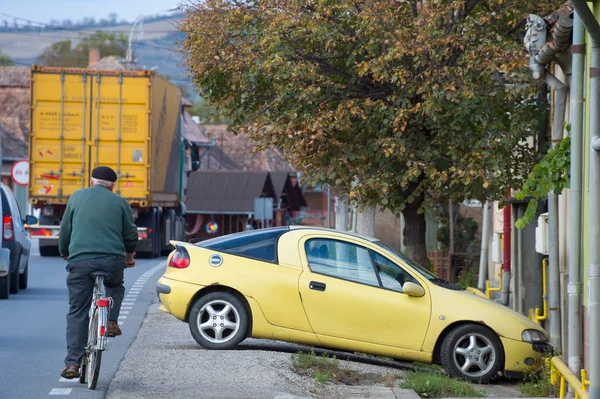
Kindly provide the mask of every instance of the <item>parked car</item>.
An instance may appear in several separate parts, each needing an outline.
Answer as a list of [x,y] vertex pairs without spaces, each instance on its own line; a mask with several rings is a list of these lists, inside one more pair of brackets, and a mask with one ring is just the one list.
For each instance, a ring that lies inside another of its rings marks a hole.
[[25,224],[36,224],[38,219],[33,216],[27,216],[26,220],[23,221],[18,205],[11,189],[0,182],[0,193],[2,205],[2,248],[10,251],[9,272],[8,274],[0,278],[0,299],[4,299],[8,298],[9,294],[15,294],[21,289],[26,289],[28,284],[28,266],[31,244],[29,235],[25,228]]
[[516,377],[534,369],[541,360],[541,353],[551,349],[546,332],[528,318],[488,299],[463,290],[439,278],[379,240],[324,228],[294,226],[255,230],[218,237],[197,243],[172,242],[175,248],[167,260],[167,267],[157,286],[161,309],[188,323],[193,338],[206,349],[231,349],[247,337],[274,339],[309,345],[442,365],[450,375],[484,384],[500,374]]
[[[3,239],[3,234],[0,234],[0,299],[4,299],[8,298],[9,294],[10,284],[10,251],[7,249],[2,247]],[[0,215],[2,215],[2,201],[0,201]]]

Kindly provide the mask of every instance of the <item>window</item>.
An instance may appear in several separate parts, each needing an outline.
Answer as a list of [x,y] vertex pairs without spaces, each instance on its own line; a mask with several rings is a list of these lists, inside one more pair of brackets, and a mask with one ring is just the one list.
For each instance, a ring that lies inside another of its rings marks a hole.
[[404,283],[408,281],[417,283],[415,279],[411,276],[403,269],[393,262],[381,255],[375,252],[372,252],[374,262],[383,286],[384,288],[400,292],[402,292],[402,287]]
[[280,236],[290,229],[284,226],[284,228],[263,230],[255,230],[232,234],[203,241],[196,244],[197,246],[236,255],[242,256],[273,263],[277,263],[277,242]]
[[326,275],[373,286],[379,286],[379,284],[368,250],[364,248],[350,243],[327,239],[311,239],[306,242],[305,247],[310,268],[312,272]]

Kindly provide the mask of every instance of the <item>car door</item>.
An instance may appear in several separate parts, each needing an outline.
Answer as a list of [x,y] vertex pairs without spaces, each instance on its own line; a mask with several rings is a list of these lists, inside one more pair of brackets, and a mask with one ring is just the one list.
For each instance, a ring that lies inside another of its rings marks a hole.
[[22,255],[20,262],[20,269],[22,273],[28,259],[30,248],[30,241],[29,236],[25,228],[20,210],[13,193],[11,189],[7,187],[4,187],[5,193],[9,204],[10,210],[12,216],[15,240],[21,244],[22,248]]
[[[401,292],[400,283],[394,288],[388,283],[382,285],[382,278],[378,276],[379,270],[373,260],[374,256],[383,257],[378,252],[350,240],[311,237],[300,241],[300,251],[306,253],[304,270],[299,279],[299,289],[307,316],[313,330],[319,336],[332,337],[417,351],[421,349],[429,325],[431,304],[427,289],[424,297],[411,297]],[[418,279],[405,272],[409,276],[419,285]],[[394,265],[397,269],[405,271],[400,265]]]

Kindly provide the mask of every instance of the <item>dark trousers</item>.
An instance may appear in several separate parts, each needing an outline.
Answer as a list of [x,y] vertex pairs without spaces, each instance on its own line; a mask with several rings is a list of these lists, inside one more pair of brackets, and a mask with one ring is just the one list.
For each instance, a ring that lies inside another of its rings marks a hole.
[[104,271],[112,274],[112,278],[104,281],[107,297],[112,297],[113,303],[109,313],[109,319],[117,321],[124,296],[123,273],[126,261],[125,257],[109,256],[100,258],[69,262],[68,267],[67,285],[69,293],[69,311],[66,318],[67,326],[66,330],[67,354],[65,361],[66,366],[79,366],[84,355],[87,342],[89,323],[89,315],[94,283],[94,278],[89,274],[96,271]]

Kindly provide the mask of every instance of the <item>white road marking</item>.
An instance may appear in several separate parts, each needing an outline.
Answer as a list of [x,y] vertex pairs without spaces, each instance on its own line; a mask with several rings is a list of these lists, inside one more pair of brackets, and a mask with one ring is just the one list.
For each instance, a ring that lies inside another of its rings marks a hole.
[[[123,311],[123,309],[120,313],[120,314],[124,314],[126,315],[130,313],[129,310]],[[119,318],[121,317],[120,315]]]
[[79,380],[78,378],[70,379],[65,379],[67,378],[60,377],[59,382],[73,383],[78,382],[79,382]]
[[49,395],[68,395],[72,392],[73,388],[54,388],[50,391]]

